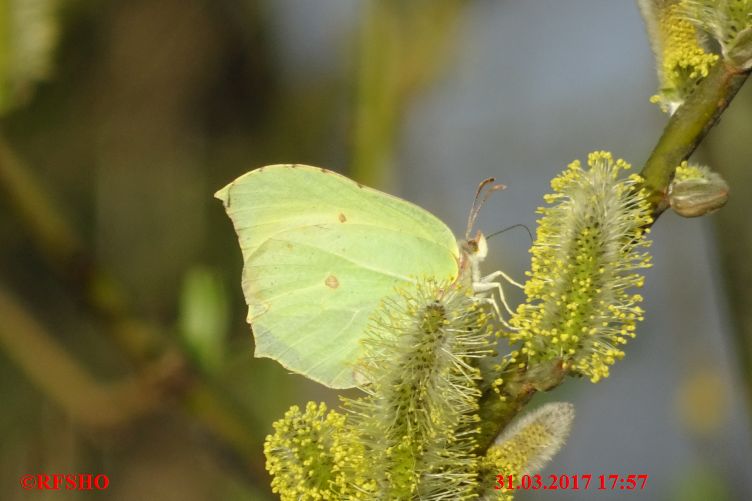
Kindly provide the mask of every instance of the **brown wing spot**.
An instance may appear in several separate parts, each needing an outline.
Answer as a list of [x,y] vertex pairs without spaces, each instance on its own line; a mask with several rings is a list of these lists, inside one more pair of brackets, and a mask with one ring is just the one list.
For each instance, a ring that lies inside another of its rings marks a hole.
[[320,170],[321,172],[326,174],[326,173],[330,172],[328,170],[324,168],[320,168]]
[[357,184],[358,188],[364,188],[364,185],[358,182]]
[[266,167],[259,167],[257,170],[257,172],[263,172],[265,168]]
[[347,220],[347,219],[344,213],[339,213],[338,218],[341,223],[345,223]]
[[330,288],[335,289],[339,287],[339,282],[337,278],[333,275],[329,275],[325,280],[325,285]]

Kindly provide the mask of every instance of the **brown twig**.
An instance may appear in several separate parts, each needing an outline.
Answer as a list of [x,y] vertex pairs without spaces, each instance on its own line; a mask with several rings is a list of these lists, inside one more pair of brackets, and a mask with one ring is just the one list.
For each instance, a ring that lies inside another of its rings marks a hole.
[[76,421],[85,425],[99,428],[121,426],[143,415],[151,412],[158,406],[159,400],[151,375],[126,379],[119,382],[102,384],[98,382],[74,360],[66,350],[27,312],[10,292],[0,285],[0,345],[9,357],[17,363],[27,377]]

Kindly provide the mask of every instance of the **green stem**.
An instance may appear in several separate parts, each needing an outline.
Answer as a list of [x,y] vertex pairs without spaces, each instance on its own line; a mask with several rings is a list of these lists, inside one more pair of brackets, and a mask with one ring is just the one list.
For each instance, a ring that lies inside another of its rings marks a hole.
[[691,155],[711,128],[715,125],[720,116],[748,77],[749,71],[743,72],[720,61],[712,67],[707,77],[701,81],[696,89],[670,119],[663,133],[640,173],[645,180],[644,186],[650,191],[651,202],[655,208],[655,214],[658,215],[666,209],[665,194],[677,166]]
[[[713,67],[706,78],[702,80],[694,92],[671,118],[641,172],[650,195],[656,218],[666,209],[665,195],[676,167],[690,156],[720,117],[749,75],[750,71],[742,71],[721,62]],[[478,441],[478,452],[486,451],[500,431],[515,417],[537,392],[550,390],[562,383],[565,375],[557,362],[513,371],[505,375],[501,390],[503,401],[489,386],[485,389],[480,402],[481,431]],[[485,366],[483,371],[486,384],[500,374]]]
[[391,163],[392,145],[399,107],[397,91],[397,66],[400,52],[399,41],[399,28],[392,1],[368,2],[363,26],[361,30],[359,66],[357,77],[357,106],[355,112],[355,123],[353,153],[349,173],[357,180],[370,186],[383,187],[391,182],[393,168]]
[[[482,395],[479,403],[480,429],[476,449],[479,455],[483,455],[499,434],[529,402],[537,392],[551,391],[562,383],[566,374],[561,365],[561,360],[554,360],[528,367],[526,361],[519,359],[513,364],[513,368],[505,367],[501,372],[504,381],[501,388],[501,395],[497,394],[490,385],[491,381],[485,380]],[[484,367],[481,372],[488,375],[490,367]],[[524,367],[518,367],[521,362]]]
[[150,354],[160,351],[158,340],[131,322],[126,322],[127,301],[124,294],[109,275],[96,265],[92,256],[86,252],[81,240],[29,169],[18,157],[2,135],[0,135],[0,192],[12,213],[16,215],[39,252],[58,276],[63,279],[89,309],[99,317],[120,326],[109,331],[113,338],[134,361],[142,360]]

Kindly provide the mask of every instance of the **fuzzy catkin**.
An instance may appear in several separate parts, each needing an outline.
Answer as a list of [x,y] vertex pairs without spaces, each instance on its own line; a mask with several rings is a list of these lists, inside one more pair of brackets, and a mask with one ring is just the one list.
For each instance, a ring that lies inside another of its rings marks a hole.
[[516,486],[520,481],[521,475],[534,473],[544,467],[562,447],[569,435],[574,417],[574,405],[563,402],[555,402],[546,404],[518,419],[505,429],[489,449],[481,462],[478,490],[481,500],[512,501],[515,489],[509,489],[508,483],[511,476]]
[[652,221],[651,210],[645,193],[640,187],[641,179],[636,174],[620,180],[619,173],[631,167],[622,160],[614,160],[609,152],[594,152],[588,156],[588,168],[583,168],[577,160],[569,165],[567,170],[552,181],[553,193],[544,199],[552,205],[539,209],[540,217],[536,240],[531,250],[532,258],[530,277],[525,286],[526,302],[519,306],[510,323],[517,329],[509,333],[509,341],[522,343],[519,352],[525,355],[529,364],[556,359],[562,360],[565,371],[588,376],[594,383],[609,375],[609,366],[624,356],[621,346],[634,336],[637,321],[642,320],[643,312],[639,305],[643,298],[632,290],[642,286],[644,279],[638,271],[649,266],[647,227]]
[[309,402],[303,412],[298,406],[291,407],[283,418],[274,423],[274,433],[266,438],[264,452],[267,460],[266,467],[273,478],[271,483],[272,491],[278,494],[283,501],[318,500],[370,499],[366,494],[367,483],[354,473],[358,469],[352,467],[353,462],[362,458],[362,449],[357,440],[353,440],[346,427],[347,416],[327,409],[324,403]]
[[752,0],[681,0],[680,4],[682,15],[716,40],[726,61],[737,68],[745,70],[752,68]]
[[370,466],[369,473],[378,493],[373,499],[399,499],[448,500],[471,499],[476,478],[476,459],[473,452],[477,430],[477,411],[479,371],[472,363],[472,359],[487,356],[491,351],[488,318],[469,293],[447,284],[429,280],[420,282],[414,290],[404,291],[385,301],[373,321],[365,342],[367,353],[360,366],[364,379],[373,383],[363,388],[368,393],[368,397],[346,404],[353,414],[354,428],[363,441]]
[[673,114],[684,102],[702,79],[708,75],[710,69],[719,59],[718,55],[708,51],[702,42],[703,38],[696,26],[687,18],[682,2],[675,0],[662,1],[648,0],[638,0],[646,22],[656,58],[659,80],[659,93],[651,97],[651,102],[657,103],[663,111]]

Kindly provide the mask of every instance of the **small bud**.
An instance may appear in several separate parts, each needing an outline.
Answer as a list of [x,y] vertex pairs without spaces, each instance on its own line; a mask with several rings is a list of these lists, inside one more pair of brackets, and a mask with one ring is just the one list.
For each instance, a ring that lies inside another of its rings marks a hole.
[[[483,486],[495,485],[491,479],[496,475],[519,477],[524,474],[531,474],[543,468],[563,446],[569,435],[575,414],[573,405],[564,401],[546,404],[513,422],[501,433],[482,460],[479,477]],[[512,500],[512,494],[505,488],[494,492],[489,487],[485,492],[481,492],[481,499],[495,499]]]
[[688,165],[685,160],[676,170],[675,178],[669,186],[668,195],[669,204],[676,213],[686,218],[698,217],[715,211],[724,206],[728,199],[729,189],[728,185],[720,175],[703,166]]
[[497,438],[493,447],[508,448],[521,458],[521,468],[518,473],[533,473],[543,468],[563,446],[569,435],[574,418],[575,412],[573,404],[563,402],[555,402],[546,404],[531,412],[514,422]]

